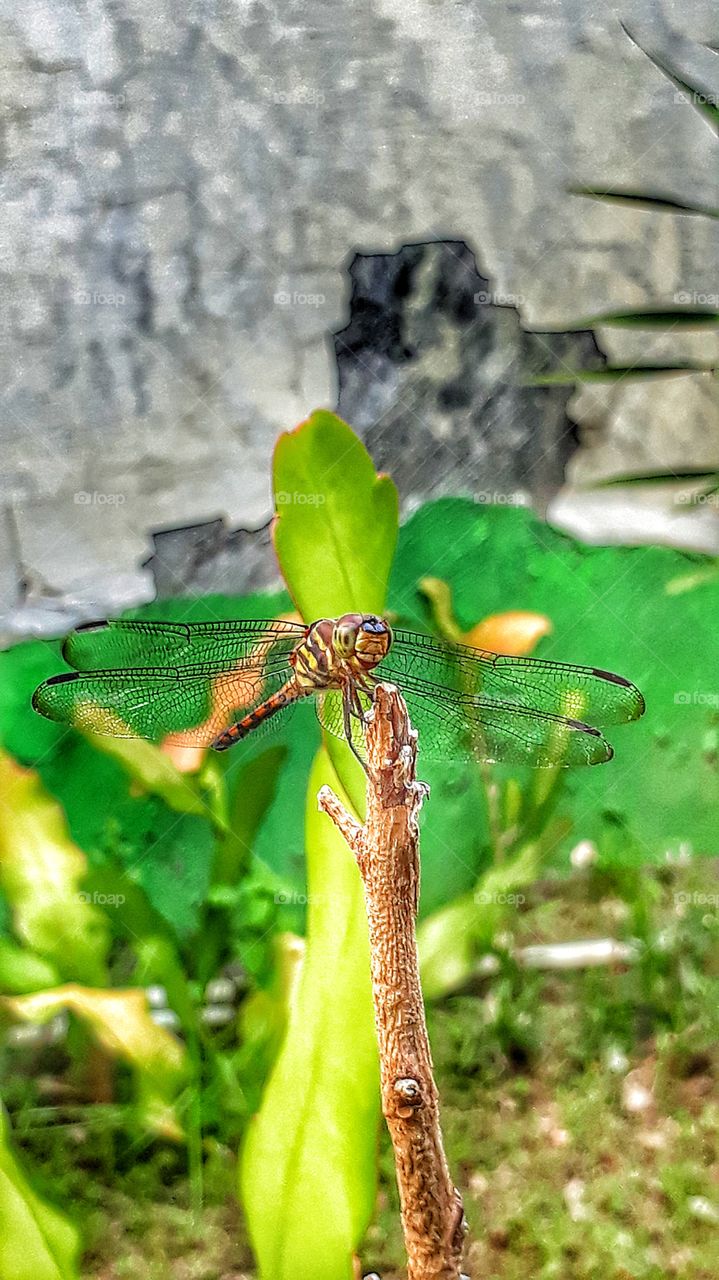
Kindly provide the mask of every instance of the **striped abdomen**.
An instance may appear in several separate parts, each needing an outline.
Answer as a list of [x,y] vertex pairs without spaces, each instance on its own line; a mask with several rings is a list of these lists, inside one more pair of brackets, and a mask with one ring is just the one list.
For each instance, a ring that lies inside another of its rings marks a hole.
[[220,751],[225,750],[244,738],[253,730],[303,695],[295,680],[291,680],[239,720],[219,734],[212,744],[213,749]]

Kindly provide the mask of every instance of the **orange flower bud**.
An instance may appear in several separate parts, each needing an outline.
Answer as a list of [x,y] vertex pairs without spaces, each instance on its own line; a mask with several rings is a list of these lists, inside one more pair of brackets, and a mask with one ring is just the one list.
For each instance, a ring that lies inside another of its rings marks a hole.
[[547,616],[527,611],[515,610],[488,616],[462,636],[462,642],[478,648],[515,656],[524,656],[531,653],[540,639],[552,631],[552,625]]

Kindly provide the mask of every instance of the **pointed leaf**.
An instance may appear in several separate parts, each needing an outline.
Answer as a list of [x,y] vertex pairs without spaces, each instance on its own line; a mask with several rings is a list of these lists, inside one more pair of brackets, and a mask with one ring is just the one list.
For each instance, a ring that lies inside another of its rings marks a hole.
[[340,791],[338,780],[323,750],[316,759],[309,785],[307,815],[308,898],[309,902],[307,950],[283,1045],[266,1089],[260,1111],[251,1124],[240,1165],[243,1201],[263,1280],[352,1280],[352,1255],[366,1227],[374,1203],[376,1134],[379,1115],[378,1061],[372,1010],[366,918],[359,872],[345,844],[334,827],[317,809],[316,794],[325,783]]
[[297,429],[280,437],[274,458],[274,487],[277,516],[274,529],[275,548],[286,580],[299,609],[308,623],[322,616],[335,616],[347,611],[380,612],[384,609],[386,586],[397,537],[398,503],[396,488],[389,477],[377,474],[368,452],[348,425],[329,412],[317,411]]
[[78,1280],[77,1261],[79,1249],[79,1238],[76,1229],[59,1211],[42,1200],[33,1190],[10,1148],[9,1130],[4,1111],[0,1107],[0,1280]]

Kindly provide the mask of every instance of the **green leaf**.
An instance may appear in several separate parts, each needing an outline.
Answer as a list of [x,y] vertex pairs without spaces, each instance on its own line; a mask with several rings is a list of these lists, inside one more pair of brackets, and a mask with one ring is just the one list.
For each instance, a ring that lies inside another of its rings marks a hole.
[[389,477],[377,474],[365,447],[346,423],[327,411],[317,411],[297,429],[280,437],[274,458],[274,489],[277,514],[274,531],[275,548],[292,596],[306,621],[353,611],[381,613],[384,607],[386,588],[397,536],[398,502],[396,489]]
[[579,383],[597,383],[620,382],[626,378],[636,381],[640,379],[651,380],[663,377],[672,377],[685,376],[691,373],[713,371],[713,365],[701,365],[692,363],[670,365],[651,365],[607,366],[598,370],[568,368],[527,377],[522,383],[523,386],[554,386],[573,385]]
[[673,310],[649,309],[640,311],[629,310],[596,314],[578,321],[572,327],[576,329],[584,329],[610,325],[614,326],[636,328],[714,328],[719,322],[719,312],[703,307],[679,307]]
[[8,938],[0,937],[0,992],[8,994],[22,994],[34,991],[41,987],[53,985],[59,981],[59,974],[54,967],[27,947],[21,947]]
[[341,787],[324,750],[320,752],[312,772],[307,799],[308,919],[307,949],[285,1039],[263,1097],[261,1109],[251,1123],[241,1162],[241,1190],[251,1236],[263,1280],[352,1280],[352,1255],[366,1228],[374,1203],[376,1134],[379,1115],[378,1056],[373,1022],[366,918],[360,874],[344,841],[326,816],[318,812],[316,797],[321,785],[329,784],[341,796]]
[[719,217],[719,210],[713,207],[678,200],[668,195],[652,195],[641,192],[616,188],[608,190],[598,190],[592,187],[569,187],[569,193],[605,202],[626,205],[651,211],[662,211],[687,215],[715,218]]
[[[593,481],[591,487],[602,488],[623,485],[665,484],[686,481],[690,483],[698,484],[703,481],[707,484],[715,479],[719,473],[700,468],[695,469],[653,470],[649,472],[620,474],[599,480]],[[705,493],[713,492],[709,488]]]
[[[283,764],[277,779],[274,794],[261,819],[253,841],[253,856],[276,875],[285,885],[300,894],[306,890],[306,877],[304,851],[304,812],[307,783],[312,764],[321,740],[320,729],[314,708],[309,701],[304,705],[298,705],[286,722],[280,721],[272,750],[282,749],[285,753]],[[227,777],[233,814],[237,815],[243,803],[247,788],[244,782],[244,770],[237,766]]]
[[[274,546],[290,592],[306,622],[351,611],[382,613],[398,530],[398,498],[395,486],[387,476],[377,474],[367,450],[348,425],[328,411],[318,410],[295,430],[280,437],[275,451],[273,481],[277,515],[274,527]],[[361,812],[364,800],[364,775],[347,746],[335,739],[326,741],[330,757],[357,811]]]
[[150,831],[146,855],[138,861],[130,860],[127,875],[142,887],[151,905],[182,939],[197,928],[210,883],[216,848],[215,834],[209,821],[191,814],[178,815],[158,804],[154,822]]
[[424,921],[417,930],[423,992],[427,999],[436,999],[451,993],[468,980],[482,952],[489,950],[493,939],[507,913],[507,898],[535,880],[538,872],[541,849],[539,843],[529,841],[505,862],[489,867],[481,877],[474,892],[454,901]]
[[9,1129],[4,1110],[0,1106],[0,1280],[78,1280],[79,1237],[75,1228],[59,1210],[44,1201],[34,1192],[10,1147]]
[[36,774],[18,767],[5,753],[0,752],[0,885],[11,907],[15,933],[65,978],[102,984],[106,977],[105,958],[108,945],[107,923],[102,912],[91,902],[83,884],[87,869],[85,857],[69,838],[62,809],[44,790]]
[[622,28],[631,41],[635,44],[663,74],[672,83],[686,95],[687,102],[704,118],[709,122],[715,132],[719,131],[719,108],[716,104],[716,93],[700,89],[686,81],[669,63],[666,59],[661,58],[655,53],[649,53],[630,30],[626,24],[622,22]]

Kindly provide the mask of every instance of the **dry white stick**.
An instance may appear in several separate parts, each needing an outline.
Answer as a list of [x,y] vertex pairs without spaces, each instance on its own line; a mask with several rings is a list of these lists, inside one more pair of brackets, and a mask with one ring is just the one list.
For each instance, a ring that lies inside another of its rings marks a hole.
[[459,1280],[465,1230],[462,1200],[450,1177],[440,1130],[438,1096],[435,1085],[420,983],[415,928],[419,891],[418,812],[428,788],[415,780],[417,741],[403,698],[394,686],[379,684],[367,733],[367,815],[364,827],[355,821],[328,786],[321,789],[318,805],[331,817],[354,853],[363,879],[369,929],[373,994],[381,1067],[382,1108],[393,1143],[408,1264],[408,1280]]

